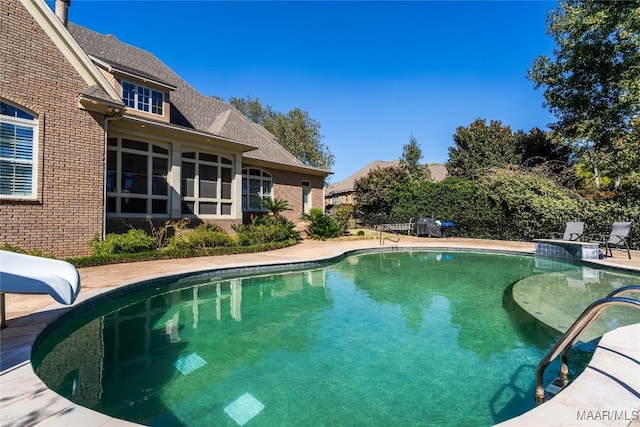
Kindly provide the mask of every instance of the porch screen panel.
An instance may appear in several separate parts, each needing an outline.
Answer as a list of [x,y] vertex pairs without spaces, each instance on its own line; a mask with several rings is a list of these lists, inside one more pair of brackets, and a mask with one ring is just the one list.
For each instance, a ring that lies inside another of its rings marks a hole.
[[181,170],[182,180],[181,195],[184,197],[195,197],[195,164],[190,162],[182,162],[182,166]]
[[214,202],[200,202],[199,205],[199,213],[202,215],[216,215],[217,213],[217,206],[218,204]]
[[169,184],[168,177],[170,152],[168,148],[147,142],[123,138],[109,137],[107,143],[106,179],[105,184],[107,195],[107,212],[111,215],[124,215],[135,214],[135,216],[149,215],[160,216],[166,216],[169,211]]
[[232,180],[233,176],[231,168],[221,167],[221,198],[227,200],[232,198]]
[[168,162],[168,158],[162,158],[154,157],[153,160],[152,192],[153,195],[168,195],[168,184],[167,180]]
[[199,171],[199,182],[200,186],[199,191],[199,197],[204,198],[217,198],[217,192],[218,170],[217,166],[212,166],[204,164],[200,164]]
[[129,153],[122,153],[122,172],[121,179],[122,191],[137,194],[147,194],[147,184],[148,180],[147,169],[147,156]]
[[123,213],[136,214],[143,214],[147,213],[147,199],[143,198],[136,198],[132,197],[130,198],[122,198],[121,201],[120,211]]
[[107,161],[106,184],[106,191],[111,192],[117,191],[117,151],[109,150],[107,154]]

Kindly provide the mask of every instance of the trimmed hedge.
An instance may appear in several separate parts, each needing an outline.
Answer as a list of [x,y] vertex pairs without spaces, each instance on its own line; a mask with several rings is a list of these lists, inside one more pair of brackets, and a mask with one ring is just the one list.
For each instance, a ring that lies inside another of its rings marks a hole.
[[[413,188],[399,180],[395,185],[377,178],[371,182],[359,182],[356,186],[356,197],[359,217],[364,224],[371,225],[386,223],[403,223],[421,217],[434,217],[443,221],[450,221],[454,223],[452,234],[459,237],[522,241],[530,241],[537,238],[548,238],[551,232],[563,231],[567,221],[585,221],[585,240],[589,234],[608,233],[614,221],[632,221],[631,246],[636,249],[640,247],[640,205],[631,203],[622,203],[614,199],[603,199],[585,198],[576,192],[561,186],[549,176],[540,173],[526,172],[515,169],[501,168],[494,169],[477,181],[453,177],[449,177],[439,183],[423,182]],[[381,195],[383,202],[378,204],[372,195]],[[382,170],[390,177],[394,175],[388,171]],[[358,191],[364,191],[362,198]]]
[[197,249],[170,249],[129,254],[94,255],[83,257],[68,258],[64,260],[74,265],[77,268],[144,261],[198,257],[206,256],[225,255],[262,252],[279,249],[298,244],[297,240],[292,239],[287,241],[258,244],[249,246],[214,247]]

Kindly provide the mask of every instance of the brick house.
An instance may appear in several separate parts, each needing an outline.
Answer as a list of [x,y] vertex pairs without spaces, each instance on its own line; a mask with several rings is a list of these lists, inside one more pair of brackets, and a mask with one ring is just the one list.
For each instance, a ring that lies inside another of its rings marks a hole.
[[214,222],[227,228],[264,212],[260,206],[261,197],[273,197],[287,200],[292,210],[282,214],[294,222],[311,207],[324,207],[324,180],[330,172],[305,165],[282,147],[267,130],[251,122],[229,104],[200,94],[152,54],[121,42],[112,35],[103,35],[67,22],[68,0],[57,0],[55,13],[41,0],[2,0],[1,27],[12,31],[0,31],[0,243],[9,244],[63,256],[89,254],[89,242],[93,236],[145,224],[147,216],[160,223],[184,217],[192,218],[192,223]]

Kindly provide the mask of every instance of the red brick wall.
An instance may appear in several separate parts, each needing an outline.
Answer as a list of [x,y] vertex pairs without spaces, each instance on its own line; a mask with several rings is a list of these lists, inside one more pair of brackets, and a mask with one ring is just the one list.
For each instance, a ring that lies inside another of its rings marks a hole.
[[292,172],[269,169],[265,170],[272,175],[274,183],[273,194],[275,198],[288,200],[291,210],[282,213],[283,216],[295,223],[298,223],[303,212],[302,199],[302,181],[309,181],[311,185],[311,207],[324,209],[323,198],[323,191],[324,181],[323,177],[301,174]]
[[0,200],[0,244],[12,244],[28,250],[38,250],[61,257],[91,253],[88,244],[93,235],[102,232],[103,191],[103,158],[104,148],[103,117],[78,109],[77,98],[87,85],[19,2],[12,0],[2,0],[2,9],[0,39],[0,97],[34,112],[39,120],[39,136],[37,201]]

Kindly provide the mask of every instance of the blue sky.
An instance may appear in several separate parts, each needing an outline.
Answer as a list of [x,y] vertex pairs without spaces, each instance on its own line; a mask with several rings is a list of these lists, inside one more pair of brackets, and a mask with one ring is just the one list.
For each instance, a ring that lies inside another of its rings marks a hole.
[[338,182],[373,160],[393,160],[402,156],[402,148],[413,134],[423,151],[422,163],[444,163],[448,158],[448,148],[454,145],[453,136],[458,126],[467,126],[476,119],[499,120],[513,130],[545,129],[555,119],[543,105],[543,95],[525,75],[538,54],[552,55],[553,41],[545,32],[547,11],[557,5],[551,1],[422,1],[400,2],[366,1],[347,2],[275,1],[126,1],[72,0],[69,15],[70,21],[104,34],[112,34],[122,41],[151,52],[180,75],[199,92],[228,100],[230,96],[255,98],[281,112],[299,107],[320,123],[323,142],[336,157],[330,182]]

